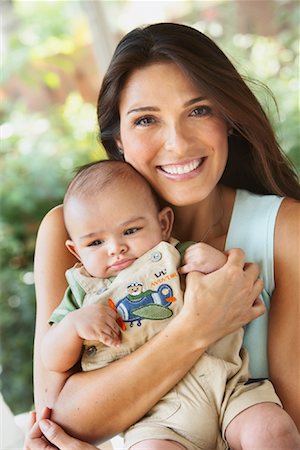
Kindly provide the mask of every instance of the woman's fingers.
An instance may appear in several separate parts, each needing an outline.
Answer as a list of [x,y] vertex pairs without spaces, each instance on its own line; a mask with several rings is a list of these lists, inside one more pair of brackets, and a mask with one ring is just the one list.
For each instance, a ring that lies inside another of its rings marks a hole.
[[36,417],[36,420],[47,419],[49,419],[51,415],[51,409],[49,407],[45,407],[42,411],[40,415]]
[[244,267],[245,263],[245,254],[243,250],[239,248],[234,248],[236,249],[231,249],[226,252],[228,256],[227,264],[237,266]]
[[254,263],[247,263],[247,261],[244,265],[244,270],[248,275],[252,277],[255,282],[258,278],[260,274],[260,268],[258,264]]
[[252,306],[253,311],[255,311],[255,318],[256,318],[262,315],[266,312],[266,308],[265,305],[262,300],[258,297],[257,297],[253,303]]
[[227,252],[228,256],[228,265],[239,267],[243,267],[244,274],[249,281],[252,294],[249,298],[250,303],[254,307],[255,305],[255,314],[256,312],[259,316],[265,312],[265,308],[263,302],[258,298],[263,288],[263,281],[259,278],[260,272],[260,268],[258,264],[254,263],[249,263],[245,262],[245,255],[242,249],[232,249]]
[[[254,319],[264,314],[266,310],[265,306],[263,302],[259,297],[263,289],[264,285],[263,280],[259,277],[260,273],[260,269],[258,265],[253,263],[246,263],[244,267],[244,271],[250,278],[253,282],[252,293],[253,295],[250,299],[252,310],[253,315],[253,319]],[[253,298],[255,295],[254,301]]]
[[29,430],[33,427],[36,421],[36,413],[35,411],[31,411],[29,415],[29,419],[27,427],[28,431]]
[[[261,315],[265,312],[265,307],[262,301],[258,298],[263,287],[263,283],[259,276],[259,265],[252,263],[245,263],[245,256],[243,251],[239,249],[234,249],[227,252],[228,258],[227,262],[218,270],[205,275],[195,272],[188,273],[186,277],[186,287],[184,300],[183,314],[187,313],[190,317],[189,321],[190,327],[194,329],[195,340],[199,334],[200,343],[203,348],[243,326]],[[214,316],[214,322],[207,319]],[[202,330],[201,335],[198,332],[200,326]],[[191,317],[196,317],[195,321],[191,320]],[[202,339],[205,334],[206,340]]]
[[44,438],[38,422],[36,422],[36,412],[34,411],[30,413],[30,414],[28,426],[28,432],[27,432],[25,441],[24,446],[24,450],[48,450],[56,448],[50,444],[48,444]]
[[36,413],[37,412],[34,411],[30,412],[28,427],[28,431],[27,435],[31,438],[34,439],[39,438],[43,435],[42,434],[37,422],[36,421]]
[[39,422],[39,425],[45,437],[60,450],[96,450],[95,446],[89,444],[71,437],[64,432],[62,428],[55,423],[48,419],[44,419]]

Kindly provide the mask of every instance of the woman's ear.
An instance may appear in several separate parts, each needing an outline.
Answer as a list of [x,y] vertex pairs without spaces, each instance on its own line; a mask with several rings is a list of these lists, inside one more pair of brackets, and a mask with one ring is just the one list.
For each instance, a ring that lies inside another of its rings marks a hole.
[[115,138],[115,141],[118,147],[121,148],[122,148],[122,142],[120,136],[119,136]]
[[174,220],[174,214],[173,210],[169,207],[164,207],[159,213],[159,215],[158,215],[162,233],[162,239],[166,241],[170,238]]
[[71,240],[67,240],[65,243],[65,244],[67,248],[70,252],[72,254],[80,261],[81,261],[81,259],[78,253],[77,252],[74,242]]
[[123,157],[124,153],[122,142],[120,138],[121,137],[119,137],[115,139],[116,144],[118,148],[119,153],[120,153]]

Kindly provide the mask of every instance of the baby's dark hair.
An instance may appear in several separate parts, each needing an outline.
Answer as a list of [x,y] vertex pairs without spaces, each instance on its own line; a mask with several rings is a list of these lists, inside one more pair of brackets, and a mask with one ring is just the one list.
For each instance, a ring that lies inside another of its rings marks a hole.
[[68,187],[64,199],[64,212],[66,209],[66,205],[71,198],[85,198],[97,194],[112,183],[115,182],[130,180],[134,177],[136,178],[137,182],[142,183],[152,196],[156,207],[159,211],[161,209],[157,195],[150,185],[147,180],[128,163],[123,161],[103,160],[84,165],[80,168]]

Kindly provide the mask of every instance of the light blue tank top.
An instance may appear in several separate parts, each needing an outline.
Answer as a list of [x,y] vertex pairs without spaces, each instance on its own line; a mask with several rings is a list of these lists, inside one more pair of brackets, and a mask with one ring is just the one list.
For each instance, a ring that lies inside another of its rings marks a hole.
[[226,242],[225,249],[236,248],[241,248],[245,251],[247,261],[258,263],[261,269],[261,277],[264,283],[264,289],[261,295],[267,309],[266,313],[250,323],[245,328],[244,347],[246,347],[250,355],[250,372],[252,378],[268,378],[268,372],[267,343],[268,325],[268,318],[270,306],[270,298],[274,289],[274,230],[276,218],[279,208],[283,198],[272,195],[258,195],[242,190],[237,190],[232,216]]

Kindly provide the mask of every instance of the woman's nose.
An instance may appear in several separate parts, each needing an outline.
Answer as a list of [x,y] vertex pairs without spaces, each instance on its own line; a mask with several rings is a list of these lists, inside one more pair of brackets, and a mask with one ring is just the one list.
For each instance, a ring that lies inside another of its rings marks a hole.
[[181,125],[170,125],[167,129],[165,133],[165,142],[164,144],[165,150],[175,152],[178,154],[184,154],[190,145],[191,136],[189,136],[188,131]]

